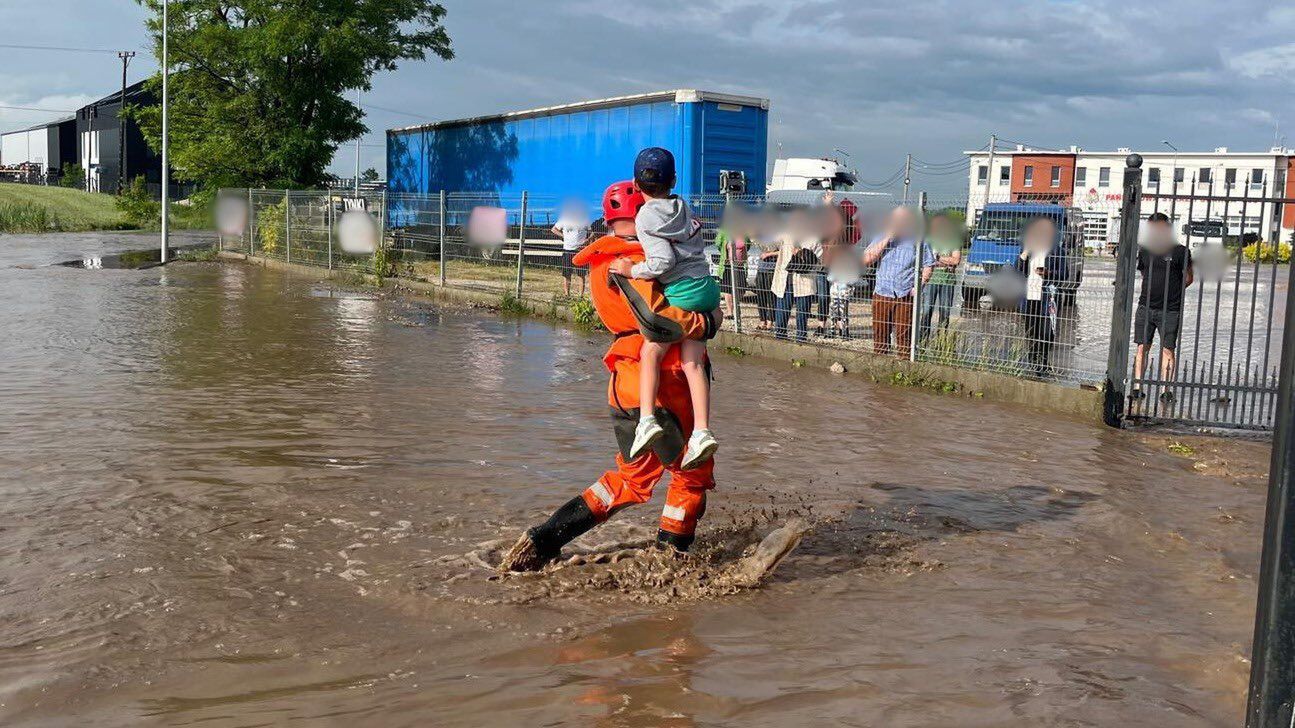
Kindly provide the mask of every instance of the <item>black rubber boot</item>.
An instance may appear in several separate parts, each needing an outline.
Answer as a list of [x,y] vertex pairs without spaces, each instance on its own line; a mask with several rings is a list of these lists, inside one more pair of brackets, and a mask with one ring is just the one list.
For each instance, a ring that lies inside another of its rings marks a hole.
[[695,539],[695,535],[684,535],[672,533],[664,530],[658,530],[657,539],[658,544],[667,546],[681,553],[687,552]]
[[530,529],[529,534],[540,557],[547,561],[558,557],[563,546],[596,526],[599,522],[596,516],[589,508],[582,496],[576,496],[556,510],[545,523]]

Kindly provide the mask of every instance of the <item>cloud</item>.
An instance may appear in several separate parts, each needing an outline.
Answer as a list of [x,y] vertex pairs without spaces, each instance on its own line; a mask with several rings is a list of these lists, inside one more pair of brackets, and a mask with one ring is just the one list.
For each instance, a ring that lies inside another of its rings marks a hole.
[[[910,152],[927,161],[957,160],[962,149],[983,147],[991,133],[1051,147],[1079,144],[1091,149],[1156,147],[1166,137],[1183,149],[1267,149],[1273,122],[1295,123],[1288,68],[1295,67],[1295,9],[1263,0],[1181,0],[1170,8],[1116,0],[1007,0],[991,3],[950,0],[907,3],[842,0],[673,0],[612,4],[597,0],[557,0],[523,5],[512,0],[449,2],[446,22],[457,52],[455,60],[412,63],[379,77],[365,102],[407,112],[403,115],[371,110],[361,165],[383,167],[382,130],[395,126],[668,88],[703,88],[771,99],[771,145],[786,155],[818,155],[845,148],[864,178],[884,179]],[[48,0],[38,5],[9,3],[0,8],[0,27],[31,28],[23,43],[143,50],[142,12],[134,3],[102,8],[77,0]],[[9,105],[37,106],[40,98],[101,96],[117,86],[116,66],[96,56],[0,52],[6,71],[0,78],[0,96]],[[79,17],[42,37],[43,17]],[[132,67],[132,80],[152,70],[152,60],[141,54]],[[345,149],[336,169],[349,171],[351,150]],[[29,122],[0,113],[0,126]]]

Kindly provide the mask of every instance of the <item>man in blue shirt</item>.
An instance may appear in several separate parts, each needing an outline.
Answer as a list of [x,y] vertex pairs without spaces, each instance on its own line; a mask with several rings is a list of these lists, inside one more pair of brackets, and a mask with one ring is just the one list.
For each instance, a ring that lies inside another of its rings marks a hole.
[[[917,227],[915,214],[910,208],[898,207],[890,214],[887,233],[875,239],[863,253],[864,264],[877,266],[873,300],[873,318],[874,352],[881,354],[897,353],[905,357],[910,348],[913,299],[917,256],[920,247],[923,284],[929,281],[935,262],[932,251],[925,243],[919,244],[916,239]],[[890,343],[893,332],[894,346]]]

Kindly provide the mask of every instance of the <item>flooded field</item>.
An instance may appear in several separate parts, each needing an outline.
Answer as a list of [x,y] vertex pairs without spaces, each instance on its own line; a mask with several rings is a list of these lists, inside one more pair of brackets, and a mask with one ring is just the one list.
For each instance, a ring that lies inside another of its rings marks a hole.
[[[613,440],[605,412],[604,335],[352,291],[241,264],[179,264],[140,272],[39,266],[86,252],[137,246],[141,236],[0,237],[0,553],[0,723],[7,726],[274,725],[369,726],[587,725],[1182,726],[1236,725],[1243,711],[1268,447],[1262,443],[1190,443],[1171,452],[1168,441],[1012,407],[717,355],[718,483],[692,561],[673,563],[647,551],[662,496],[575,544],[588,557],[545,576],[494,578],[483,566],[505,541],[592,482],[610,461]],[[755,590],[723,586],[714,577],[770,529],[796,515],[813,528],[767,584]]]

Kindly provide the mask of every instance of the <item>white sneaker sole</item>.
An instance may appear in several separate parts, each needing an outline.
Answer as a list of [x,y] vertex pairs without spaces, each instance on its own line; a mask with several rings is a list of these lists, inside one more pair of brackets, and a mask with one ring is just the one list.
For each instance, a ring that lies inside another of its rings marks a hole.
[[686,452],[685,458],[680,465],[681,470],[690,470],[698,467],[711,458],[718,449],[718,442],[712,441],[693,454],[690,458]]
[[635,460],[650,449],[665,433],[663,428],[658,428],[642,442],[636,442],[629,454],[629,460]]

